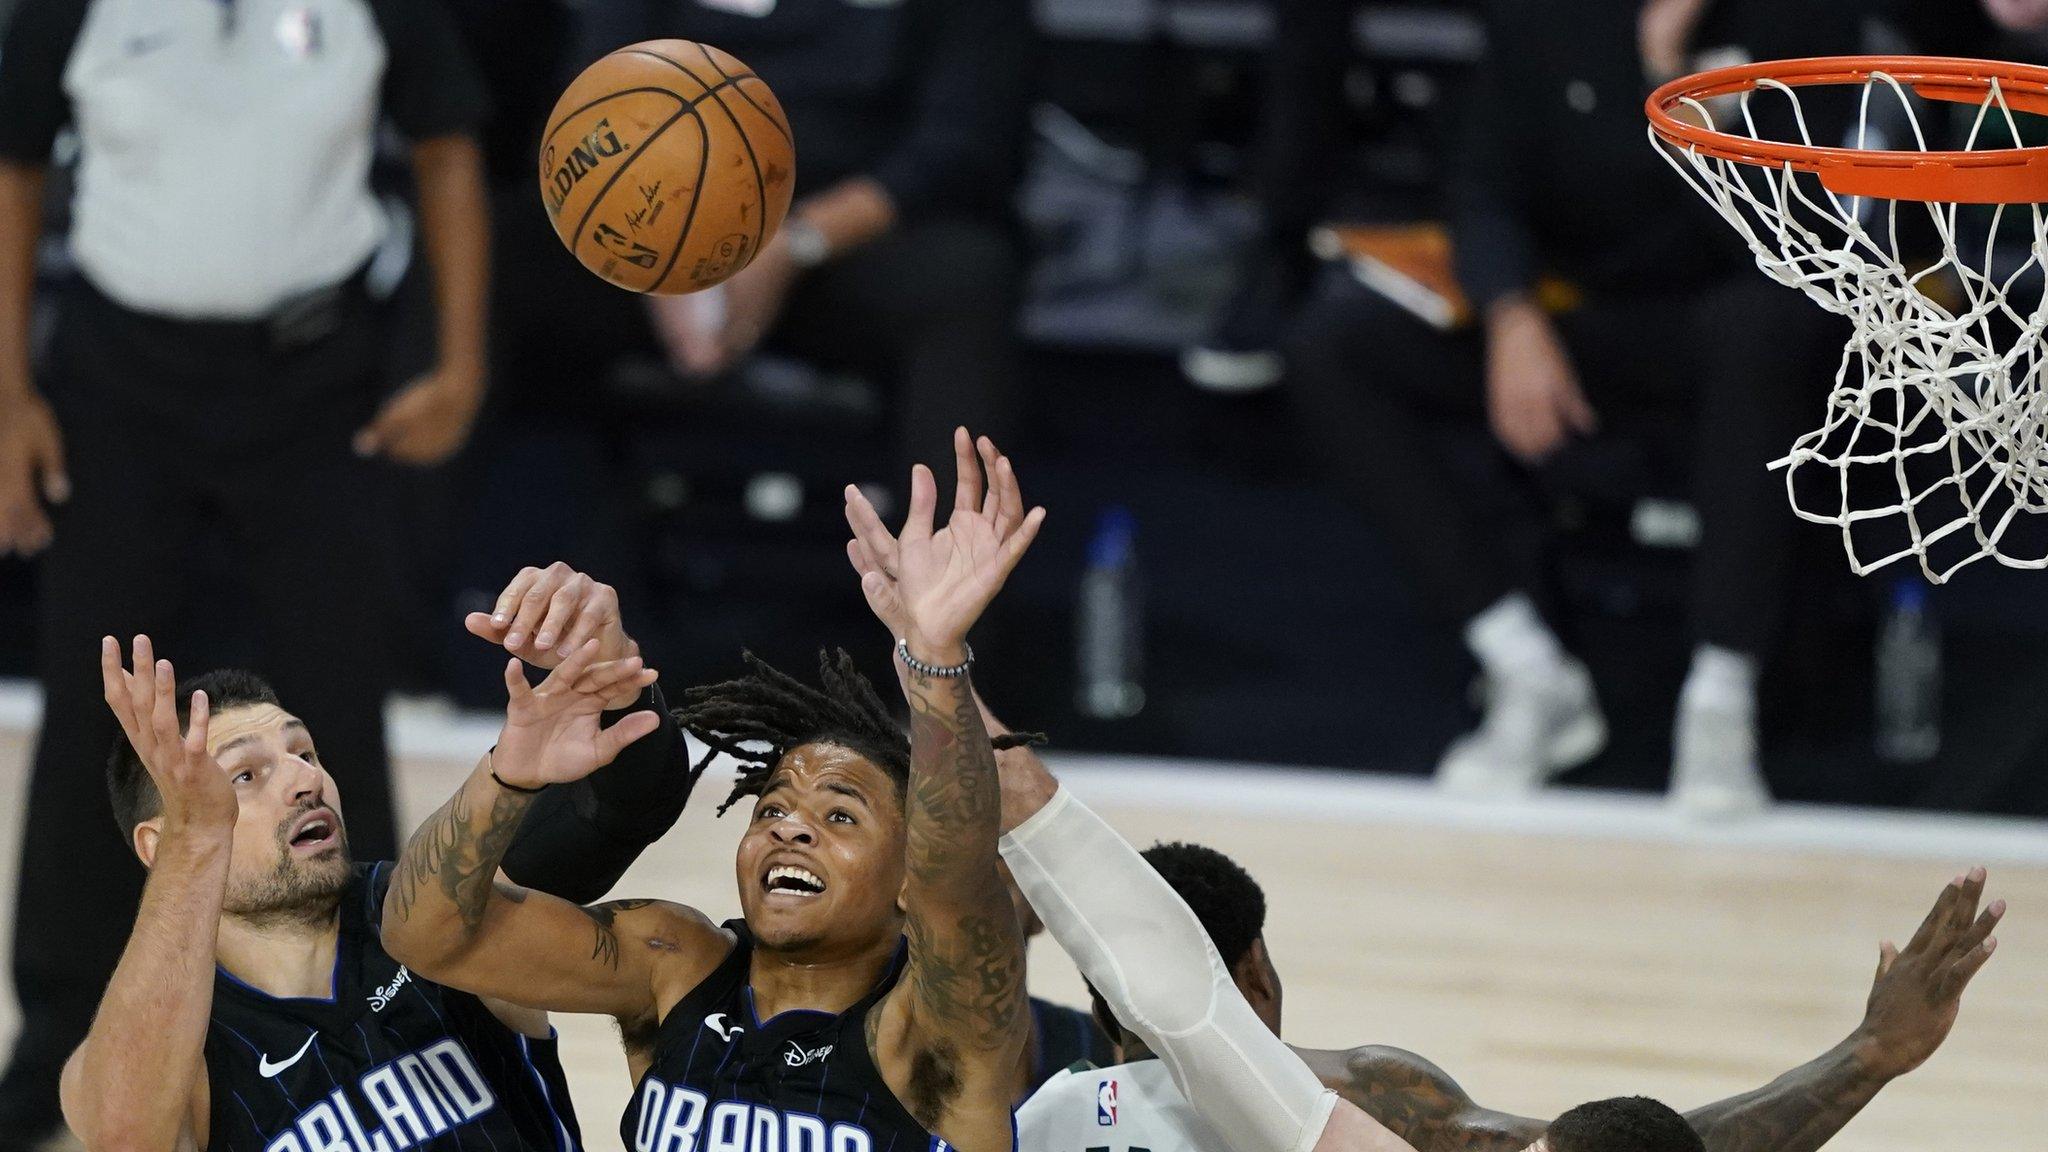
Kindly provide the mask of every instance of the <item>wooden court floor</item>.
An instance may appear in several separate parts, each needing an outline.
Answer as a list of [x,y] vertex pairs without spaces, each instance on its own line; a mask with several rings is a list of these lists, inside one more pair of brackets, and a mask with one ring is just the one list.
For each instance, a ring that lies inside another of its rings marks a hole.
[[[1423,1053],[1452,1073],[1484,1105],[1546,1117],[1587,1098],[1624,1093],[1654,1094],[1682,1109],[1755,1087],[1839,1041],[1859,1020],[1882,937],[1904,942],[1944,883],[1973,860],[1969,827],[1943,841],[1960,847],[1900,851],[1896,845],[1801,847],[1531,831],[1527,822],[1376,820],[1344,805],[1274,803],[1269,793],[1246,816],[1217,801],[1213,768],[1207,804],[1179,804],[1177,790],[1105,787],[1104,769],[1091,765],[1073,783],[1137,843],[1188,838],[1234,854],[1266,887],[1270,909],[1267,938],[1285,982],[1288,1040],[1310,1046],[1392,1043]],[[1889,1087],[1830,1147],[1846,1152],[2041,1152],[2048,1149],[2048,828],[2003,828],[1997,851],[2031,863],[1993,863],[1989,892],[2010,902],[1998,953],[1970,990],[1951,1040],[1923,1069]],[[720,918],[736,911],[731,858],[740,820],[711,818],[726,783],[713,772],[683,822],[621,881],[619,894],[685,900]],[[569,1017],[558,1022],[588,1146],[596,1152],[619,1150],[617,1119],[629,1091],[609,1021]],[[0,901],[10,901],[26,762],[26,734],[0,728]],[[426,815],[470,767],[468,756],[405,756],[401,803],[411,820]],[[1032,985],[1040,994],[1078,1004],[1081,984],[1056,945],[1042,939],[1033,946]],[[14,1004],[0,998],[0,1039],[14,1031]]]

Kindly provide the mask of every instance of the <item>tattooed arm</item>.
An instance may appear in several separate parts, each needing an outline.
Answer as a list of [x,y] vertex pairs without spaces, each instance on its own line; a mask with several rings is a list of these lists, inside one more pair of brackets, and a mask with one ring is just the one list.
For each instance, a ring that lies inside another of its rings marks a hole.
[[1847,1040],[1819,1058],[1782,1075],[1764,1087],[1693,1110],[1685,1115],[1711,1152],[1810,1152],[1821,1147],[1866,1106],[1889,1079],[1859,1053],[1855,1044]]
[[381,932],[385,949],[424,978],[536,1009],[607,1013],[629,1023],[649,1020],[717,963],[732,942],[701,914],[684,907],[647,901],[623,901],[587,908],[497,881],[498,867],[538,789],[588,774],[655,725],[653,715],[638,712],[603,730],[597,725],[604,698],[624,684],[652,682],[635,657],[592,666],[595,640],[558,667],[538,689],[528,689],[516,660],[507,667],[507,686],[512,698],[498,747],[481,761],[453,798],[422,825],[404,849],[385,897]]
[[1903,952],[1888,942],[1881,945],[1878,969],[1862,1023],[1847,1039],[1811,1062],[1787,1072],[1762,1088],[1688,1112],[1687,1117],[1712,1152],[1813,1152],[1834,1136],[1891,1080],[1918,1067],[1938,1049],[1957,1020],[1962,992],[1997,947],[1992,933],[2006,909],[2001,899],[1978,911],[1987,875],[1978,867],[1947,885]]
[[[967,676],[935,676],[911,666],[905,685],[911,712],[911,761],[905,801],[908,965],[901,982],[868,1017],[867,1041],[885,1081],[921,1123],[964,1152],[1009,1152],[1016,1068],[1029,1036],[1022,929],[999,871],[1001,797],[994,753]],[[961,667],[969,661],[965,637],[1027,549],[1044,514],[1004,503],[1015,491],[1014,472],[985,438],[977,449],[963,429],[954,438],[959,481],[946,527],[933,532],[937,485],[922,464],[913,470],[909,515],[900,537],[890,537],[863,496],[849,488],[849,516],[883,559],[862,582],[872,604],[881,592],[898,611],[885,614],[909,658],[928,666]],[[983,466],[994,484],[984,499]]]
[[1546,1122],[1480,1108],[1446,1072],[1416,1054],[1392,1047],[1368,1046],[1350,1050],[1296,1050],[1323,1083],[1422,1152],[1522,1152],[1544,1134]]
[[[1980,867],[1948,884],[1903,952],[1885,942],[1864,1020],[1851,1036],[1819,1057],[1780,1076],[1759,1089],[1710,1104],[1685,1114],[1711,1152],[1814,1152],[1841,1130],[1889,1081],[1918,1067],[1942,1044],[1957,1018],[1962,991],[1996,948],[1992,932],[2006,908],[2001,900],[1978,912],[1986,876]],[[1548,1123],[1481,1108],[1446,1074],[1419,1056],[1389,1047],[1364,1047],[1349,1051],[1299,1051],[1323,1082],[1424,1152],[1519,1152],[1543,1134]]]

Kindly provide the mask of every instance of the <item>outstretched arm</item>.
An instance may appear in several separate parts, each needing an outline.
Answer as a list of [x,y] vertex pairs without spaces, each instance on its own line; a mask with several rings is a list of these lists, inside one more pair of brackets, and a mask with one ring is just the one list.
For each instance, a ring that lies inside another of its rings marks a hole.
[[[905,626],[898,637],[911,713],[911,763],[906,795],[906,911],[910,953],[904,980],[870,1018],[869,1043],[886,1078],[922,1120],[960,1147],[1007,1148],[1011,1137],[1009,1109],[1016,1063],[1029,1035],[1022,933],[999,872],[1000,790],[994,755],[967,676],[967,634],[1034,539],[1044,511],[1032,510],[1012,532],[1003,531],[997,498],[982,494],[981,472],[965,430],[956,431],[956,454],[965,462],[945,528],[933,531],[937,482],[922,464],[913,471],[910,511],[900,539],[890,537],[858,490],[849,490],[849,504],[878,539],[886,539]],[[863,577],[864,589],[883,576]]]
[[[1903,953],[1885,942],[1864,1021],[1851,1036],[1822,1055],[1756,1089],[1686,1113],[1710,1152],[1814,1152],[1840,1131],[1891,1080],[1919,1066],[1939,1047],[1955,1022],[1963,989],[1996,948],[1991,933],[2006,909],[2002,900],[1977,913],[1986,875],[1980,867],[1948,885]],[[1300,1053],[1323,1082],[1424,1152],[1519,1152],[1544,1133],[1546,1122],[1480,1108],[1450,1076],[1417,1054],[1375,1045],[1347,1051],[1304,1051]]]
[[65,1119],[91,1152],[202,1147],[207,1140],[203,1048],[211,1007],[217,934],[225,894],[238,799],[224,772],[206,749],[210,713],[204,693],[194,693],[186,734],[180,736],[171,663],[154,659],[148,637],[137,636],[133,648],[134,674],[123,671],[118,644],[109,636],[101,641],[104,696],[159,791],[163,807],[149,857],[150,873],[130,939],[106,990],[88,1035],[63,1069],[60,1092]]
[[1447,1073],[1419,1055],[1392,1047],[1368,1046],[1350,1050],[1296,1050],[1322,1083],[1422,1152],[1522,1152],[1544,1134],[1546,1122],[1480,1108]]
[[585,910],[558,898],[495,882],[503,856],[536,794],[550,784],[579,779],[655,727],[655,717],[638,712],[603,730],[597,722],[605,700],[653,681],[636,656],[598,665],[590,663],[598,646],[593,639],[568,658],[537,688],[528,688],[516,659],[507,665],[508,717],[496,749],[486,756],[450,801],[424,823],[403,851],[385,900],[381,939],[387,951],[422,976],[472,992],[540,1009],[605,1013],[629,1022],[650,1018],[676,961],[686,968],[708,967],[719,953],[716,928],[689,908],[630,900]]
[[1978,867],[1947,885],[1903,952],[1888,941],[1881,945],[1879,966],[1863,1022],[1847,1039],[1814,1060],[1788,1072],[1761,1088],[1686,1113],[1711,1152],[1813,1152],[1834,1136],[1893,1079],[1918,1067],[1940,1047],[1957,1019],[1963,990],[1996,949],[1993,931],[2006,909],[2002,899],[1978,912],[1987,874]]

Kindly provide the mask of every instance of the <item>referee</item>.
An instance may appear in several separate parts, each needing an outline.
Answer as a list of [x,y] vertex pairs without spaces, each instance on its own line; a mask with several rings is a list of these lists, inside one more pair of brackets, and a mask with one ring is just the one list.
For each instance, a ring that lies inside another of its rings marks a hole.
[[[0,52],[0,555],[48,550],[38,575],[44,721],[35,756],[17,903],[12,976],[26,1018],[0,1087],[0,1150],[29,1147],[58,1127],[58,1070],[85,1030],[124,940],[143,877],[119,852],[93,850],[114,828],[101,772],[115,733],[93,661],[101,635],[175,636],[190,600],[193,546],[210,524],[224,528],[247,600],[239,603],[269,677],[315,731],[347,799],[355,854],[373,860],[395,852],[381,715],[389,648],[381,618],[375,491],[389,460],[422,466],[448,458],[463,442],[482,395],[488,220],[474,135],[485,113],[481,88],[434,0],[19,0]],[[386,397],[383,334],[363,274],[388,225],[368,182],[377,130],[388,119],[411,141],[423,242],[434,278],[439,354],[434,370]],[[41,379],[31,377],[28,335],[45,174],[58,132],[69,124],[80,139],[70,247],[80,273],[66,289]]]

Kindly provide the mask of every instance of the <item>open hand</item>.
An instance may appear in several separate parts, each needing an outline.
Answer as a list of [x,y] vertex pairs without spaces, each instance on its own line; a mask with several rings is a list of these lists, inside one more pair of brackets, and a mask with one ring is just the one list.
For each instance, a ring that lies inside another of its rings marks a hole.
[[1874,1068],[1889,1076],[1901,1075],[1919,1066],[1939,1048],[1956,1022],[1963,990],[1995,951],[1996,939],[1990,935],[2006,910],[2004,900],[1994,901],[1979,914],[1978,909],[1987,874],[1980,866],[1948,884],[1903,952],[1887,940],[1880,945],[1880,962],[1864,1020],[1858,1031],[1859,1047]]
[[[857,487],[847,487],[845,515],[853,534],[847,545],[848,559],[861,579],[867,603],[893,639],[907,636],[909,618],[896,584],[897,540],[880,521],[870,502]],[[998,535],[1006,542],[1024,523],[1025,509],[1014,467],[987,436],[972,442],[963,427],[955,432],[956,483],[979,484],[985,476],[988,496],[995,498]],[[965,495],[976,502],[985,498],[974,488]],[[963,494],[956,488],[956,505]]]
[[[639,655],[639,647],[623,629],[617,590],[558,561],[545,568],[524,567],[498,596],[490,613],[468,613],[463,624],[470,633],[500,646],[526,664],[552,670],[586,641],[598,641],[594,663],[605,663]],[[625,708],[637,698],[635,694],[611,697],[607,709]]]
[[595,661],[599,642],[589,639],[553,670],[538,688],[528,686],[519,659],[507,661],[505,680],[509,698],[506,720],[493,756],[493,770],[508,784],[530,788],[580,779],[612,761],[624,747],[656,730],[660,720],[653,711],[634,711],[606,729],[598,722],[607,700],[623,694],[635,697],[658,676],[636,655],[601,663]]
[[185,734],[179,733],[174,670],[169,660],[154,660],[150,638],[140,634],[133,638],[133,673],[123,670],[118,642],[111,636],[102,638],[100,655],[105,699],[161,794],[166,832],[183,829],[228,832],[238,817],[239,801],[225,773],[206,747],[211,710],[204,692],[193,692]]
[[862,578],[862,588],[872,610],[896,638],[907,640],[920,659],[958,662],[965,636],[1032,542],[1044,520],[1044,508],[1025,511],[1013,466],[985,436],[977,444],[962,427],[955,432],[956,485],[953,510],[944,529],[931,530],[937,487],[930,470],[919,464],[913,469],[911,506],[901,535],[891,535],[865,496],[852,486],[846,490],[846,516],[855,536],[848,544],[849,559]]

